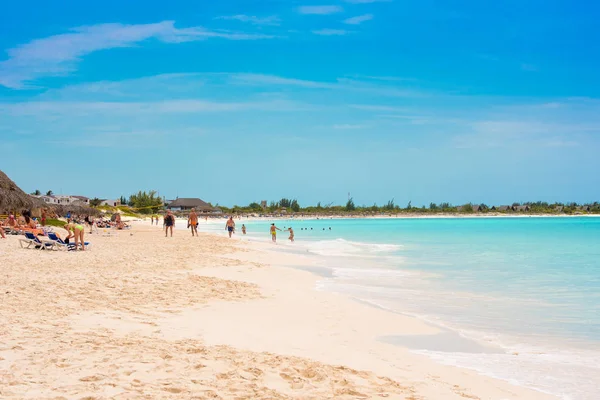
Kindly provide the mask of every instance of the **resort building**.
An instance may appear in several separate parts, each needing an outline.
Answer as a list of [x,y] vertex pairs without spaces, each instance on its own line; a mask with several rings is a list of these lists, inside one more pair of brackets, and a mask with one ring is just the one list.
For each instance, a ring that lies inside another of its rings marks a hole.
[[47,204],[52,205],[89,205],[89,198],[84,196],[64,195],[44,195],[36,196],[34,195],[33,197],[39,198]]
[[193,208],[197,211],[203,213],[220,213],[221,210],[212,206],[204,201],[198,198],[177,198],[169,203],[166,208],[172,211],[188,211]]
[[101,199],[100,207],[101,206],[110,206],[114,207],[122,205],[120,200],[105,199]]

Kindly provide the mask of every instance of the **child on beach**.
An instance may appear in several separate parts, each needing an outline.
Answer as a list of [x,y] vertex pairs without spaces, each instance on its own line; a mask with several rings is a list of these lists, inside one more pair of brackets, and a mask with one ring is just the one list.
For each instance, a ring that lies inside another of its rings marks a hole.
[[272,239],[273,242],[276,243],[276,230],[282,231],[280,230],[282,229],[277,228],[273,222],[270,228],[270,231]]
[[243,223],[241,230],[242,228],[242,234],[245,235],[246,235],[246,228],[244,224]]

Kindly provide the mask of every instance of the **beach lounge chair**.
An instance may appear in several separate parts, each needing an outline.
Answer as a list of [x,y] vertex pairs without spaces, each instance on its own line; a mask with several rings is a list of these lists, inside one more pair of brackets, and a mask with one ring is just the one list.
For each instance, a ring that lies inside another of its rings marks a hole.
[[[60,248],[68,250],[76,250],[75,243],[67,243],[64,241],[54,233],[49,233],[48,236],[50,240],[51,240],[56,244],[57,248]],[[88,247],[92,245],[88,242],[84,242],[85,246]]]
[[55,243],[55,248],[57,249],[70,250],[74,250],[75,248],[74,242],[73,244],[68,244],[65,242],[53,232],[49,232],[47,237]]
[[30,232],[25,232],[25,239],[18,239],[22,249],[23,248],[33,248],[41,250],[45,249],[50,250],[54,248],[55,244],[52,240],[50,240],[43,238],[41,239]]

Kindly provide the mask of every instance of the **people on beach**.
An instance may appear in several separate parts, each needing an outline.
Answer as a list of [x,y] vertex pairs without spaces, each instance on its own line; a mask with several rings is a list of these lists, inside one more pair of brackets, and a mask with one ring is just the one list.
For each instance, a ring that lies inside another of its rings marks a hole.
[[4,239],[6,239],[6,236],[4,232],[4,221],[0,220],[0,237]]
[[46,226],[46,222],[47,212],[45,208],[42,208],[41,213],[41,224],[42,226]]
[[154,225],[154,215],[152,215],[151,218],[151,225]]
[[190,213],[188,217],[188,224],[191,229],[192,236],[194,236],[194,232],[196,237],[197,236],[198,236],[197,228],[198,224],[198,217],[196,213],[194,208],[192,208]]
[[243,223],[241,230],[242,228],[242,234],[245,235],[246,235],[246,228],[244,224]]
[[233,219],[233,216],[230,216],[230,217],[226,224],[226,230],[228,231],[229,237],[230,238],[231,238],[233,233],[234,233],[235,227],[235,223]]
[[169,229],[172,238],[173,234],[173,228],[175,224],[175,218],[171,211],[168,211],[166,216],[164,218],[165,233],[165,237],[169,236],[168,235]]
[[289,240],[292,242],[294,242],[294,232],[292,228],[293,227],[290,227],[286,230],[288,231],[290,235],[289,236]]
[[282,230],[277,227],[276,227],[274,223],[272,223],[270,229],[270,231],[272,239],[273,242],[276,243],[276,232],[277,230],[281,231]]
[[85,250],[84,233],[84,227],[81,225],[73,222],[69,222],[64,225],[64,229],[68,231],[68,235],[65,239],[65,242],[68,243],[72,237],[75,242],[75,250],[77,250],[79,246],[77,245],[81,244],[81,250],[83,251]]

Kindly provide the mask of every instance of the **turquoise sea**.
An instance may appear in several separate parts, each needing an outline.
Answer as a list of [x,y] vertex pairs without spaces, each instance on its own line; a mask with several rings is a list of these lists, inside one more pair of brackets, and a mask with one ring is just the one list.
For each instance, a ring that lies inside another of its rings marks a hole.
[[[600,399],[600,217],[546,218],[525,217],[519,218],[364,219],[277,220],[279,228],[293,226],[297,239],[293,245],[287,242],[287,232],[280,232],[278,250],[303,253],[314,257],[315,263],[330,272],[323,275],[319,288],[348,294],[358,300],[396,312],[413,315],[497,350],[481,352],[448,349],[417,348],[413,350],[445,363],[475,369],[482,373],[553,394],[565,399],[586,400]],[[239,237],[241,223],[247,224],[249,240],[269,241],[269,222],[237,221]],[[202,228],[224,233],[222,225],[207,225]]]

